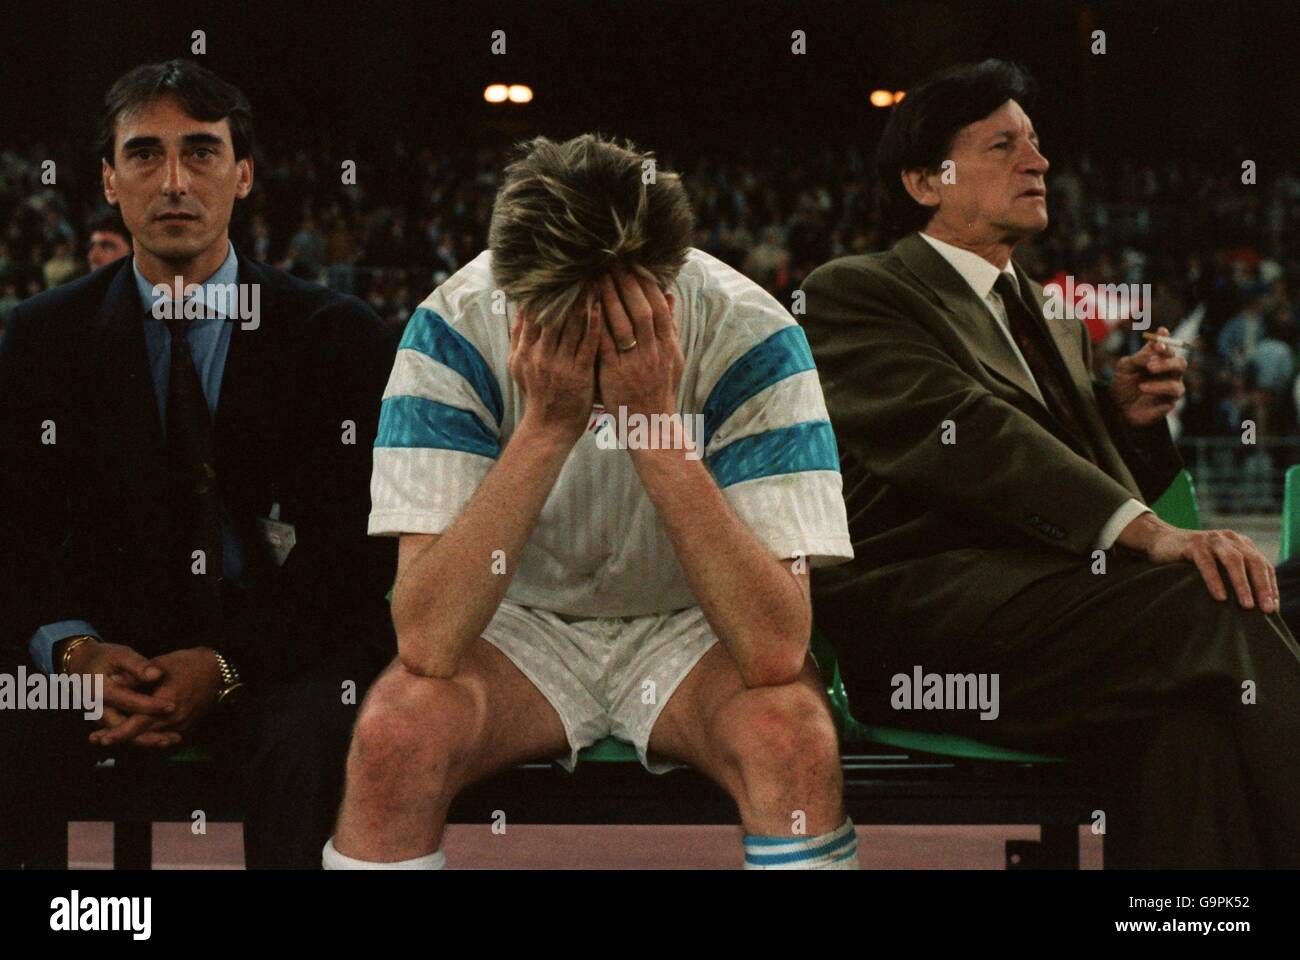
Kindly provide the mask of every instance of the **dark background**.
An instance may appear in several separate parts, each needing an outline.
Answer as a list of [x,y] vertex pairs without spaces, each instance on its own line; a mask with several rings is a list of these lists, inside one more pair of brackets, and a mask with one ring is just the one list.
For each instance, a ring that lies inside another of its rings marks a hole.
[[[727,2],[723,0],[532,0],[528,2],[364,2],[335,7],[285,1],[239,5],[54,1],[4,5],[0,37],[0,136],[7,142],[46,143],[89,155],[91,127],[109,83],[132,65],[189,54],[191,30],[207,31],[205,63],[249,93],[261,141],[311,142],[330,150],[382,150],[399,136],[411,144],[475,143],[540,132],[559,137],[590,129],[631,137],[659,150],[715,150],[775,144],[874,144],[886,114],[865,102],[873,88],[903,89],[934,70],[958,61],[1001,55],[1026,64],[1044,89],[1034,117],[1048,153],[1082,149],[1137,158],[1225,153],[1227,159],[1293,158],[1300,150],[1300,6],[1294,2],[942,2]],[[482,101],[482,88],[492,81],[529,83],[537,98],[528,106],[492,107]],[[1090,30],[1106,30],[1107,54],[1089,53]],[[508,53],[490,55],[490,33],[506,30]],[[789,52],[794,28],[807,31],[807,55]]]

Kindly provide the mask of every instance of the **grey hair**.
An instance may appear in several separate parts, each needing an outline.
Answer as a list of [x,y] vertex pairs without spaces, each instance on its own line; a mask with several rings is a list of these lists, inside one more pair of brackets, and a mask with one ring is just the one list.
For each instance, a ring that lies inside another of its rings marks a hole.
[[653,154],[626,140],[620,144],[596,134],[585,134],[560,143],[540,136],[516,145],[516,157],[505,169],[504,181],[496,196],[489,232],[494,278],[506,295],[542,327],[562,319],[594,288],[597,280],[617,262],[667,289],[683,266],[694,234],[694,216],[679,174],[654,168],[653,184],[644,183],[643,171],[655,163]]

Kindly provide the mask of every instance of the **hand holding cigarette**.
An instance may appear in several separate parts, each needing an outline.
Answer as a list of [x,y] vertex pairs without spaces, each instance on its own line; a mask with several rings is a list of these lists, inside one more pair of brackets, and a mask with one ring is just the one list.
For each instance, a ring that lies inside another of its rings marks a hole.
[[1174,354],[1174,347],[1183,344],[1168,337],[1169,330],[1162,326],[1154,333],[1143,333],[1147,343],[1135,354],[1121,358],[1117,363],[1110,388],[1112,398],[1128,424],[1134,427],[1148,427],[1165,417],[1173,408],[1185,390],[1182,379],[1188,365],[1186,358]]
[[1162,344],[1170,347],[1190,350],[1194,348],[1191,343],[1155,333],[1143,332],[1142,336],[1147,342]]

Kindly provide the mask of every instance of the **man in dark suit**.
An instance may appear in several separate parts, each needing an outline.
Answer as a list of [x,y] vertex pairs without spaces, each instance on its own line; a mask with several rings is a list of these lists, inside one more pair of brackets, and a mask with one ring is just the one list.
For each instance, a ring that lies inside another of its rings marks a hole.
[[234,203],[252,189],[252,115],[243,93],[192,62],[172,61],[131,70],[107,94],[102,146],[104,191],[131,231],[134,255],[19,305],[0,349],[0,630],[4,644],[47,672],[104,676],[104,712],[93,728],[71,711],[0,712],[0,756],[9,786],[8,832],[27,833],[87,784],[79,777],[92,760],[113,754],[145,778],[172,749],[194,743],[238,763],[248,774],[250,793],[245,835],[248,866],[316,867],[336,808],[354,709],[370,680],[396,652],[385,597],[396,567],[393,546],[366,536],[372,447],[383,389],[396,352],[392,335],[361,301],[306,283],[236,253],[227,235]]
[[[1108,790],[1105,822],[1107,866],[1300,866],[1300,724],[1300,649],[1280,618],[1274,570],[1250,541],[1229,530],[1187,531],[1164,524],[1147,508],[1180,469],[1164,418],[1182,392],[1183,359],[1155,342],[1121,361],[1109,385],[1093,381],[1089,339],[1081,320],[1046,318],[1043,291],[1010,258],[1015,245],[1046,227],[1045,160],[1027,113],[1032,81],[1010,63],[990,61],[953,69],[917,87],[895,108],[880,146],[879,171],[889,213],[904,236],[889,252],[836,259],[806,279],[806,324],[839,443],[855,561],[814,576],[815,618],[840,651],[854,713],[898,726],[921,726],[1078,759]],[[938,696],[922,710],[920,689],[900,696],[918,666],[927,673],[998,680],[996,709],[974,713]]]

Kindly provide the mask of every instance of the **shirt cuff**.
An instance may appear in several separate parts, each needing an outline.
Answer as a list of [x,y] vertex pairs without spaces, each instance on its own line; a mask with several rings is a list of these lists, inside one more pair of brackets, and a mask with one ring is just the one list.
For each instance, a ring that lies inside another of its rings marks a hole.
[[1130,499],[1119,507],[1102,528],[1094,544],[1094,549],[1109,550],[1129,523],[1146,512],[1151,512],[1149,507],[1135,499]]
[[100,639],[99,635],[93,626],[87,622],[79,620],[66,620],[45,625],[37,629],[29,640],[28,649],[36,665],[44,672],[48,674],[54,673],[53,654],[54,646],[62,640],[79,635],[90,635]]

